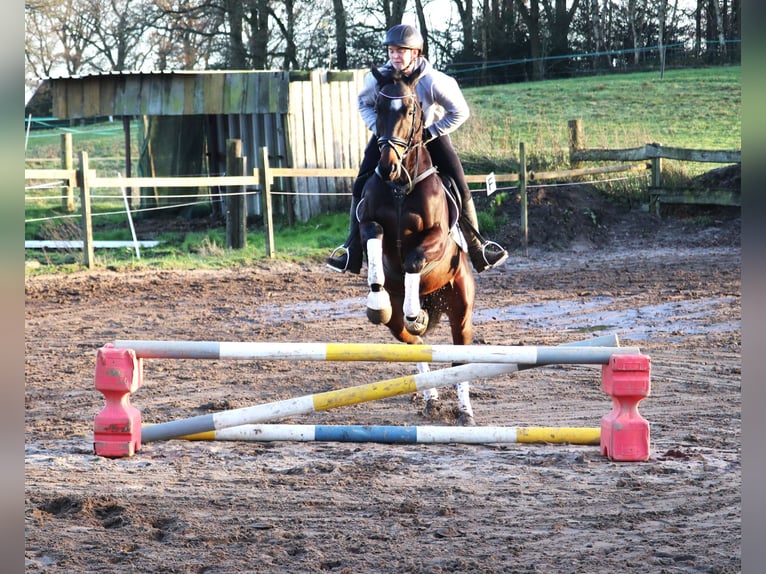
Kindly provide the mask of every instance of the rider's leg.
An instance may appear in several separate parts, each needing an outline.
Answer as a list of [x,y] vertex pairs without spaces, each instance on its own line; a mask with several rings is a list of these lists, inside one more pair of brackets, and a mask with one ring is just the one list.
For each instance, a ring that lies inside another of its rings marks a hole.
[[507,259],[509,253],[495,242],[485,240],[480,234],[478,220],[474,203],[460,161],[448,135],[430,141],[427,145],[433,161],[440,171],[452,177],[458,187],[462,197],[462,211],[459,220],[459,224],[467,243],[469,255],[474,268],[479,273],[500,264]]
[[377,144],[377,138],[373,136],[366,147],[357,177],[354,183],[352,191],[352,199],[350,213],[349,234],[343,245],[335,249],[326,261],[329,267],[334,270],[340,272],[348,271],[357,274],[361,271],[363,252],[356,213],[357,207],[361,199],[364,184],[379,162],[380,154]]

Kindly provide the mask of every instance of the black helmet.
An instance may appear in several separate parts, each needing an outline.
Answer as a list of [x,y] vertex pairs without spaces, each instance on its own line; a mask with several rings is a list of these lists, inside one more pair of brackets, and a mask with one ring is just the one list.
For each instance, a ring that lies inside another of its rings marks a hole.
[[405,24],[401,24],[393,27],[387,31],[383,45],[386,46],[398,46],[403,48],[423,50],[424,41],[422,36],[417,29],[410,25]]

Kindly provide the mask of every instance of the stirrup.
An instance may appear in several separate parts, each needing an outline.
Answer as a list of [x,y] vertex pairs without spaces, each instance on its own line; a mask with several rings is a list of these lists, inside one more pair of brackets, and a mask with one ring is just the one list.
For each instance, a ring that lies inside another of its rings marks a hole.
[[[336,272],[342,273],[347,270],[350,259],[350,254],[348,249],[344,244],[335,248],[331,253],[326,262],[327,267]],[[334,259],[339,265],[336,265],[330,262]],[[339,266],[341,261],[342,259],[344,262],[342,268]],[[335,255],[340,251],[340,255]]]
[[[489,240],[482,244],[482,256],[488,268],[493,268],[499,265],[507,260],[508,256],[508,252],[500,245],[493,241]],[[487,256],[487,248],[490,247],[490,253],[497,251],[497,253],[501,255],[499,259],[493,263],[490,262]]]

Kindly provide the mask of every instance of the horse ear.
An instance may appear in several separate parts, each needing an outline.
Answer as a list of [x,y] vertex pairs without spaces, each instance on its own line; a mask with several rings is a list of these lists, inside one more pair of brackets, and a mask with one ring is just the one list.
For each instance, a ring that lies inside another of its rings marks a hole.
[[373,66],[371,69],[372,74],[376,79],[379,83],[383,80],[384,76],[380,71],[379,69]]
[[410,87],[414,88],[422,77],[422,72],[423,72],[422,68],[418,67],[418,68],[413,74],[409,76],[405,76],[405,81]]

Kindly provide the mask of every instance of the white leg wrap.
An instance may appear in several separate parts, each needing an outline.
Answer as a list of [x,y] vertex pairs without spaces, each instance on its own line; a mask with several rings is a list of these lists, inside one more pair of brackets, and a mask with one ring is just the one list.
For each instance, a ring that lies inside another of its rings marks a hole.
[[473,412],[469,396],[469,382],[462,382],[455,385],[456,393],[457,391],[458,403],[460,412],[464,413],[468,415],[473,416]]
[[420,273],[406,273],[404,278],[405,292],[403,307],[405,317],[417,317],[421,310],[419,297]]
[[[423,397],[424,401],[432,400],[438,399],[438,391],[435,387],[431,389],[427,389],[423,391]],[[424,362],[417,362],[417,369],[418,373],[425,373],[430,371],[429,363]]]
[[382,240],[375,238],[367,240],[368,274],[368,285],[371,286],[374,284],[384,285],[385,278],[383,269],[382,258]]

